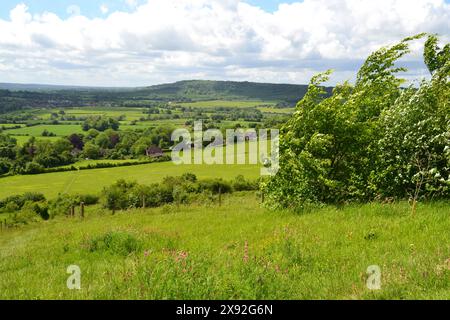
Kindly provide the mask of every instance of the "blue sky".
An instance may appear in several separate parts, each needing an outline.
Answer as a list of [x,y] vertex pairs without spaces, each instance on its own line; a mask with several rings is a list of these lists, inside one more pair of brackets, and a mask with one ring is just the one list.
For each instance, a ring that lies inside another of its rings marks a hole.
[[119,0],[24,0],[20,1],[14,0],[0,0],[0,18],[9,18],[9,13],[17,4],[22,3],[26,4],[29,8],[29,12],[33,14],[36,13],[41,13],[47,11],[54,13],[63,18],[67,18],[70,14],[66,10],[72,5],[77,5],[81,10],[81,14],[91,18],[95,17],[99,17],[103,15],[101,11],[100,6],[103,4],[107,5],[111,12],[116,10],[125,11],[131,11],[130,7],[125,1]]
[[[20,1],[14,0],[0,0],[0,18],[5,19],[9,19],[9,13],[17,4],[22,3],[26,4],[29,8],[29,13],[41,13],[47,11],[54,13],[63,18],[67,18],[70,14],[67,9],[72,5],[77,5],[80,9],[82,14],[90,18],[104,16],[100,8],[103,5],[109,8],[109,12],[118,11],[132,11],[132,6],[125,1],[127,0],[24,0]],[[245,2],[259,7],[269,12],[275,11],[280,3],[289,3],[300,2],[295,0],[246,0]],[[138,4],[145,2],[141,0],[136,0],[135,3]]]
[[[232,80],[283,83],[308,83],[313,75],[330,68],[335,70],[330,85],[347,80],[353,80],[357,71],[368,55],[378,48],[396,43],[405,37],[424,32],[440,34],[443,43],[450,41],[450,0],[357,0],[160,0],[0,0],[0,82],[37,83],[104,86],[142,86],[188,79]],[[423,41],[413,43],[412,52],[402,63],[410,68],[405,78],[414,79],[429,76],[422,59]]]

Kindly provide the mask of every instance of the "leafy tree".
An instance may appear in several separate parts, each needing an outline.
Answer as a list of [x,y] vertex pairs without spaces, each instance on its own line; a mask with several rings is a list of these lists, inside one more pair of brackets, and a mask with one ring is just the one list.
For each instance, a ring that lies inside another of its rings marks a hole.
[[450,59],[450,44],[446,44],[442,49],[438,46],[438,37],[435,35],[429,35],[427,40],[425,44],[425,48],[424,53],[425,63],[432,74],[436,71],[444,67],[444,66]]
[[15,158],[16,154],[17,141],[13,138],[8,135],[0,134],[0,157],[4,158],[13,159]]
[[82,126],[83,131],[87,131],[91,129],[95,129],[99,131],[104,131],[108,129],[117,130],[119,129],[119,123],[120,122],[115,119],[111,118],[97,117],[89,117],[89,118],[85,120]]
[[[286,207],[301,207],[308,203],[331,203],[351,201],[362,201],[389,196],[402,197],[414,183],[414,175],[426,168],[442,183],[427,184],[429,191],[444,193],[442,176],[448,174],[448,163],[444,155],[448,145],[449,119],[448,61],[436,70],[432,82],[422,82],[420,89],[411,88],[407,90],[402,88],[403,80],[396,75],[406,69],[396,67],[395,62],[409,52],[409,42],[425,35],[422,34],[402,40],[399,44],[381,49],[370,55],[358,73],[355,86],[345,83],[336,87],[329,98],[321,84],[328,80],[330,71],[314,77],[305,96],[298,104],[292,118],[282,127],[280,141],[280,170],[277,175],[262,185],[271,205]],[[415,153],[414,143],[420,145],[421,152]],[[404,138],[411,139],[409,145],[402,145]],[[400,173],[406,181],[394,178]],[[397,160],[401,153],[405,157],[403,161]],[[420,181],[431,181],[427,178]]]
[[83,135],[79,134],[72,134],[68,137],[68,141],[72,144],[73,148],[80,150],[82,150],[84,146]]
[[84,147],[83,152],[82,154],[84,158],[93,159],[97,159],[101,156],[100,149],[98,146],[90,142],[88,142]]

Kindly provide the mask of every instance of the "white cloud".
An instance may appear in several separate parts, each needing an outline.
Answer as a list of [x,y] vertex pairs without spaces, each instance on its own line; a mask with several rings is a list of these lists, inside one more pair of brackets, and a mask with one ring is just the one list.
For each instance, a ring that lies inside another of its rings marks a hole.
[[[0,59],[3,69],[12,71],[0,73],[0,81],[39,82],[96,85],[144,85],[193,78],[200,78],[306,83],[314,73],[330,68],[336,68],[335,81],[349,79],[370,52],[382,46],[394,43],[407,36],[422,32],[441,33],[449,41],[450,19],[450,5],[443,0],[379,0],[307,0],[292,4],[283,4],[272,14],[238,0],[150,0],[141,6],[135,1],[126,1],[134,8],[133,12],[113,12],[102,18],[90,19],[81,15],[79,7],[71,6],[69,18],[63,19],[52,13],[43,13],[31,15],[25,5],[20,4],[10,12],[10,21],[0,20]],[[417,49],[407,62],[413,67],[409,75],[420,75],[424,73],[420,55],[421,47],[417,44]],[[105,15],[110,10],[105,6],[100,9]]]
[[137,0],[125,0],[126,4],[130,7],[132,8],[136,7],[138,3],[137,4]]
[[107,5],[103,4],[100,6],[100,12],[101,10],[102,14],[107,14],[109,11],[109,9]]

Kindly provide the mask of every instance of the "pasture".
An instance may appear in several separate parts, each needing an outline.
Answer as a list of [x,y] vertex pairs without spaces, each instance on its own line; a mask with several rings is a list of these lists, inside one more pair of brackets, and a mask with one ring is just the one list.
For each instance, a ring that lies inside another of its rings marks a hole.
[[42,136],[43,131],[46,130],[53,133],[57,136],[67,136],[74,133],[83,133],[81,125],[69,124],[64,124],[54,125],[46,124],[44,125],[39,125],[27,127],[23,127],[18,129],[12,129],[7,131],[7,133],[13,136],[16,135],[24,135],[33,136],[37,137]]
[[136,181],[142,184],[149,184],[162,181],[165,176],[178,176],[188,172],[196,174],[199,179],[212,178],[217,178],[232,179],[238,175],[243,175],[247,178],[258,178],[260,173],[260,165],[176,165],[171,162],[163,162],[157,163],[122,167],[51,173],[34,175],[19,175],[2,178],[0,178],[0,199],[11,195],[20,194],[27,192],[38,192],[42,193],[49,199],[56,197],[59,193],[80,194],[97,193],[101,191],[103,187],[108,186],[120,179],[124,179],[130,181]]
[[267,106],[274,105],[274,102],[260,101],[254,101],[256,100],[251,101],[243,100],[245,101],[222,100],[212,100],[208,101],[201,101],[185,103],[175,103],[184,107],[188,107],[211,108],[222,107],[233,108],[231,107],[240,108],[250,108],[257,107],[263,105]]
[[[415,216],[411,216],[408,203],[351,205],[342,208],[328,207],[301,214],[272,211],[262,208],[254,193],[239,193],[224,197],[222,207],[214,203],[193,204],[189,206],[167,206],[160,208],[119,212],[114,215],[96,206],[87,208],[86,219],[60,217],[50,221],[26,226],[20,229],[3,230],[0,239],[0,299],[288,299],[450,299],[450,248],[449,244],[450,206],[444,203],[420,205]],[[69,290],[65,284],[69,276],[66,272],[69,265],[78,265],[81,271],[81,290]],[[368,279],[367,268],[373,265],[379,266],[381,271],[381,290],[370,291],[366,285]]]
[[[32,136],[24,135],[12,135],[13,138],[16,139],[18,145],[20,146],[27,142],[31,137]],[[36,140],[44,140],[48,141],[53,142],[61,138],[62,137],[55,136],[57,137],[51,137],[35,136]]]

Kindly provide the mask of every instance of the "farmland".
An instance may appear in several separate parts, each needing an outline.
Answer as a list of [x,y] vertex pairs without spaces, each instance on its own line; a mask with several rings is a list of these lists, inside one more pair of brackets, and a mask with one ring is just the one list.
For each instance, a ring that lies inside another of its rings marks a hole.
[[0,181],[0,199],[15,194],[21,194],[25,192],[32,192],[37,190],[50,199],[55,197],[60,193],[82,194],[87,193],[99,193],[103,187],[107,186],[120,179],[125,179],[145,184],[160,182],[164,177],[178,175],[188,172],[194,173],[200,178],[233,178],[241,174],[249,178],[257,178],[259,175],[260,166],[254,165],[183,165],[178,166],[170,162],[157,163],[124,167],[53,173],[34,175],[22,175],[3,178]]
[[19,135],[33,136],[37,137],[42,136],[42,131],[47,130],[52,133],[53,133],[57,136],[65,136],[69,135],[73,133],[82,133],[81,125],[75,125],[65,124],[63,125],[40,125],[28,127],[23,127],[19,129],[14,129],[8,130],[8,133],[14,136]]

